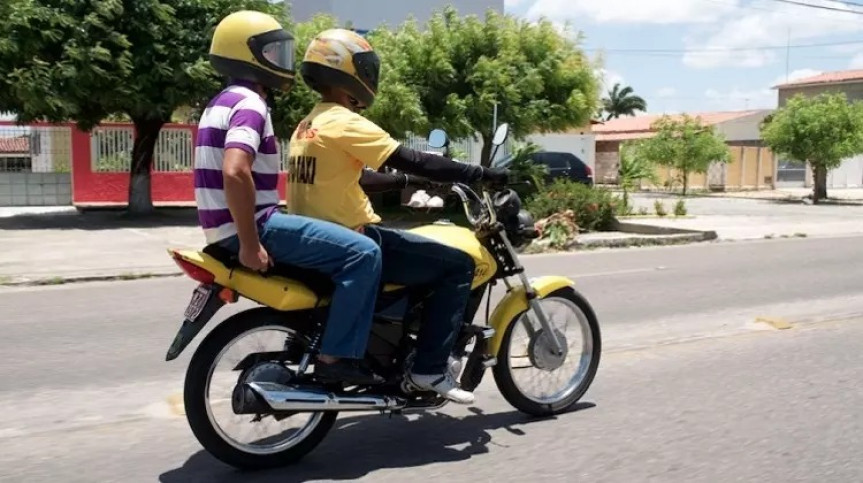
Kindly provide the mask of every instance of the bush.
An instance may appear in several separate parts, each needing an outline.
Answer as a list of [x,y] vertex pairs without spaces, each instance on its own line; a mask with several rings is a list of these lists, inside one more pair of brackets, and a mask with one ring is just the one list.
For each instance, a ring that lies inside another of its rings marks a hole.
[[654,207],[656,215],[663,217],[667,215],[667,212],[662,201],[658,200],[657,199],[654,203]]
[[687,214],[687,209],[685,203],[683,199],[679,199],[675,204],[674,207],[674,212],[675,216],[686,216]]
[[606,188],[591,187],[564,179],[557,179],[554,183],[546,187],[544,191],[539,193],[527,202],[526,209],[531,212],[535,219],[542,219],[558,213],[563,213],[570,209],[574,214],[574,220],[581,231],[597,231],[610,230],[613,226],[620,199]]

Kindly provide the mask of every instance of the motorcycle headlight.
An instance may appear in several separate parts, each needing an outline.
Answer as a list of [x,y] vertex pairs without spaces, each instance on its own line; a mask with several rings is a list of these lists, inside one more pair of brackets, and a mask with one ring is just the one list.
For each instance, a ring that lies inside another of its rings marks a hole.
[[494,195],[493,201],[498,219],[505,224],[511,219],[518,216],[522,206],[521,200],[516,192],[510,188],[499,192]]

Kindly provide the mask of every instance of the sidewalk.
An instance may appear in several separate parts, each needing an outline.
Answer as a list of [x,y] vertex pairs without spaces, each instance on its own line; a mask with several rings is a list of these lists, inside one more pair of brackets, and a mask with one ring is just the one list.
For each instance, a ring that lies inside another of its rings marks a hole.
[[94,212],[80,214],[73,210],[58,213],[21,215],[0,218],[0,241],[4,245],[0,257],[0,282],[4,283],[42,280],[48,283],[62,279],[83,279],[106,276],[125,277],[179,273],[178,268],[165,251],[168,247],[199,248],[204,245],[203,234],[198,227],[195,210],[164,210],[144,220],[132,220],[118,212]]
[[[33,209],[32,213],[14,216],[12,210],[0,211],[0,241],[4,245],[0,257],[0,285],[14,283],[56,283],[78,279],[127,278],[180,274],[179,270],[167,253],[168,248],[202,248],[205,243],[194,209],[163,209],[147,219],[131,219],[120,212],[88,212],[81,215],[73,209]],[[621,220],[627,223],[690,230],[715,231],[719,240],[737,240],[803,236],[826,236],[863,235],[863,206],[813,206],[772,201],[703,198],[699,200],[686,200],[692,216],[683,218],[638,217]],[[687,235],[663,235],[670,240],[647,240],[661,236],[611,232],[581,235],[577,246],[621,246],[673,242]],[[635,202],[646,207],[652,206],[653,198],[638,196]]]

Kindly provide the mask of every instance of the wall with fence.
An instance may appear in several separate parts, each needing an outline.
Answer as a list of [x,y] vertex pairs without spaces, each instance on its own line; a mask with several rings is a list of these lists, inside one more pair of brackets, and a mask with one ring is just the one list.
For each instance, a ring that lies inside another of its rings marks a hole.
[[[105,123],[89,132],[80,131],[72,123],[56,124],[37,123],[19,126],[11,122],[0,122],[0,206],[21,205],[54,205],[71,203],[78,206],[125,205],[128,199],[129,177],[134,141],[134,126],[128,123]],[[151,185],[152,197],[155,205],[190,205],[194,203],[194,188],[192,171],[194,163],[194,145],[198,126],[179,124],[168,124],[163,127],[156,144],[151,172],[152,181]],[[452,141],[451,148],[461,161],[478,163],[481,151],[481,142],[469,140]],[[282,200],[286,195],[285,171],[287,167],[288,139],[281,140],[282,166],[278,187]],[[414,136],[400,141],[411,148],[431,151],[425,138]],[[499,149],[498,158],[506,155],[512,150],[512,140]]]
[[0,123],[0,206],[53,206],[70,204],[72,199],[71,176],[71,128],[64,126],[38,125],[26,126],[16,126],[9,123]]

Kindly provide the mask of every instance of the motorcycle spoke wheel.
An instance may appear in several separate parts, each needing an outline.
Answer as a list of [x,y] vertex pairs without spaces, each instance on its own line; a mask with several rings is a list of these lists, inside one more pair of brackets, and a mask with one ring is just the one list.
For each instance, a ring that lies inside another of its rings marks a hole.
[[586,301],[570,287],[555,292],[539,301],[554,332],[564,348],[562,355],[553,351],[552,338],[543,329],[539,321],[531,310],[524,312],[507,327],[498,355],[498,363],[493,370],[499,388],[506,399],[519,410],[536,415],[547,415],[562,412],[573,406],[583,395],[591,383],[597,370],[601,348],[601,341],[598,324],[594,313]]
[[[286,337],[292,336],[292,332],[284,327],[276,326],[262,326],[248,331],[239,335],[221,351],[210,368],[205,397],[207,415],[216,432],[228,443],[243,452],[265,455],[281,452],[294,446],[305,439],[310,431],[316,427],[322,417],[322,413],[301,413],[279,420],[272,416],[248,414],[238,415],[234,413],[231,404],[232,392],[238,381],[241,371],[232,370],[243,358],[253,353],[282,351]],[[289,367],[295,371],[297,367]]]

